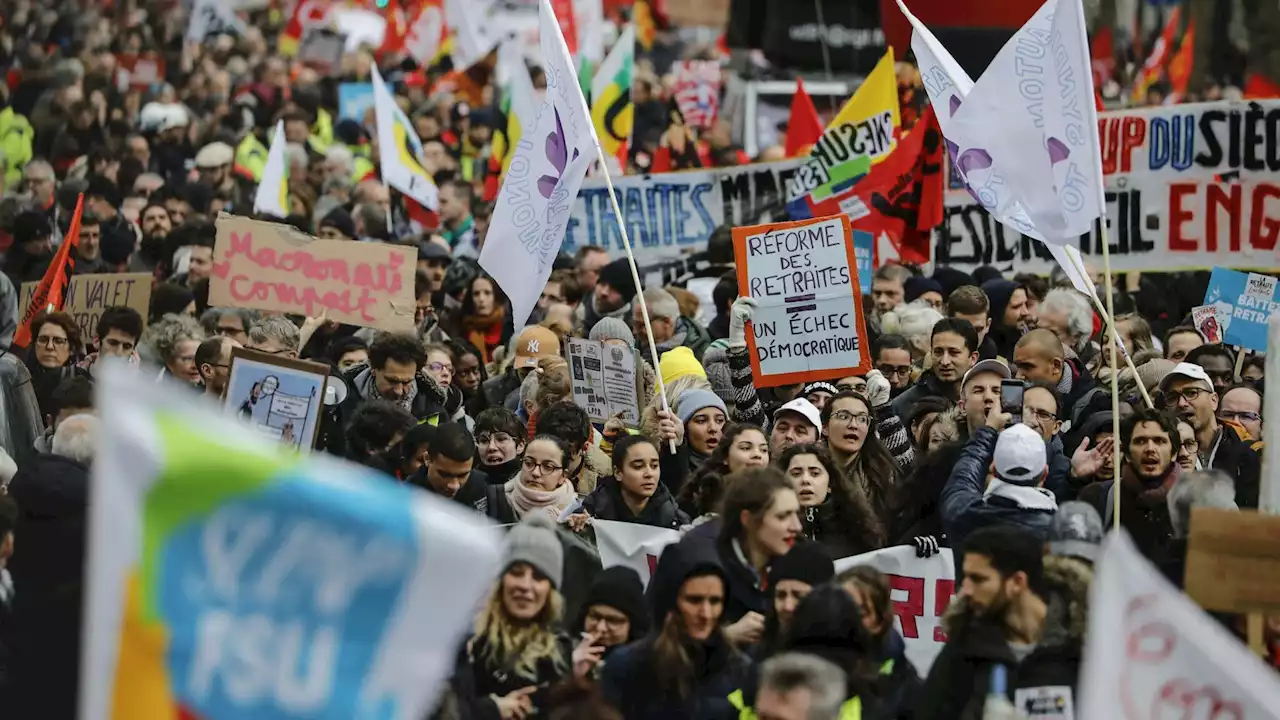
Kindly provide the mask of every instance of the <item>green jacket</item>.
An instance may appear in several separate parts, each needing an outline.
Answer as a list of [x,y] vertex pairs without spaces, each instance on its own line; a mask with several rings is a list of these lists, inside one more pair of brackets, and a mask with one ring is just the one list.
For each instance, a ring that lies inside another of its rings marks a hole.
[[5,187],[15,187],[20,180],[25,166],[33,157],[33,144],[34,130],[26,117],[17,113],[11,108],[6,108],[0,112],[0,150],[5,158],[4,183]]

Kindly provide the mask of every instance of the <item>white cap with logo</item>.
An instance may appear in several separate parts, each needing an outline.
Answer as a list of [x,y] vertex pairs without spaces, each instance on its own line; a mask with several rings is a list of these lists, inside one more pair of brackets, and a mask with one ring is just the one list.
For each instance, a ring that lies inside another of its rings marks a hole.
[[994,451],[995,476],[1004,481],[1015,485],[1033,486],[1037,484],[1044,474],[1047,464],[1046,444],[1040,434],[1025,424],[1020,423],[1008,427],[999,434]]

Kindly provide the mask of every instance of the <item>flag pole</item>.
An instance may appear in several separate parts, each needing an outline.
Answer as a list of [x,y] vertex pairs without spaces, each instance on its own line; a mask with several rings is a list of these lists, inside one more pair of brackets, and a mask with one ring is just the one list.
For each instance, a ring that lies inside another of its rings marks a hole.
[[[1108,346],[1110,365],[1112,369],[1111,390],[1113,445],[1113,472],[1117,474],[1113,480],[1114,486],[1113,527],[1119,529],[1121,525],[1120,511],[1121,503],[1121,495],[1118,476],[1121,471],[1121,442],[1117,367],[1116,362],[1117,357],[1118,333],[1116,325],[1113,320],[1109,325],[1110,329]],[[1110,264],[1109,242],[1106,219],[1104,216],[1101,222],[1101,233],[1104,267],[1104,280],[1106,287],[1106,302],[1108,317],[1114,317],[1112,276]],[[1138,384],[1142,386],[1141,378],[1137,378]],[[1147,395],[1143,389],[1144,398]]]
[[385,178],[385,174],[383,174],[383,181],[384,188],[388,196],[388,204],[386,210],[387,236],[389,242],[395,242],[396,238],[394,234],[392,209],[391,198],[392,200],[391,190]]
[[[638,271],[623,215],[619,205],[603,151],[602,146],[596,141],[597,157],[605,180],[609,196],[623,242],[633,280],[637,289],[636,297],[639,302],[642,312],[646,337],[655,374],[658,393],[662,401],[663,410],[669,413],[670,409],[665,393],[665,388],[660,371],[658,354],[652,331],[650,318],[643,292],[643,286]],[[674,439],[669,441],[672,454],[678,452]]]
[[[1153,401],[1140,378],[1136,367],[1126,349],[1121,348],[1121,352],[1128,368],[1133,372],[1141,395],[1148,408],[1154,409]],[[1098,312],[1107,326],[1113,325],[1112,315],[1103,305],[1101,300],[1097,296],[1095,292],[1090,295]],[[1089,276],[1085,269],[1080,264],[1074,255],[1066,254],[1079,275],[1087,280]],[[1103,229],[1103,244],[1107,243],[1105,228],[1105,217],[1102,221]],[[1111,357],[1111,362],[1114,369],[1115,358]]]

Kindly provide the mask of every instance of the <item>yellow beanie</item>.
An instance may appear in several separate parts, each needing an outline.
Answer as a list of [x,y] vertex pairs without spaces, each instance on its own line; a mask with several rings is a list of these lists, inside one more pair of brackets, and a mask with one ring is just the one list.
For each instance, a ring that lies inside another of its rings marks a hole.
[[695,357],[689,347],[681,346],[662,354],[660,361],[660,372],[664,386],[668,385],[678,378],[688,375],[695,375],[701,378],[707,378],[705,370]]

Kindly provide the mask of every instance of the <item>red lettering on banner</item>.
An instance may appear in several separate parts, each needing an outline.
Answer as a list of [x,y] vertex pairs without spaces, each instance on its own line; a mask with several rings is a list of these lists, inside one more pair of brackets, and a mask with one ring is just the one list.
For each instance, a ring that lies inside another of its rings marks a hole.
[[1227,212],[1230,237],[1229,247],[1231,252],[1240,252],[1240,226],[1237,220],[1241,217],[1242,199],[1241,185],[1237,184],[1227,184],[1211,183],[1206,188],[1206,249],[1212,253],[1218,250],[1219,228],[1218,212],[1223,209]]
[[1126,174],[1132,172],[1132,154],[1134,150],[1142,147],[1145,142],[1147,133],[1147,124],[1145,118],[1125,116],[1119,117],[1099,118],[1099,135],[1101,143],[1103,174],[1110,175],[1118,172]]
[[246,302],[252,300],[264,301],[271,299],[273,292],[278,301],[296,306],[304,311],[307,316],[313,317],[320,316],[320,308],[348,314],[358,314],[367,321],[373,322],[378,319],[369,313],[370,308],[377,305],[377,300],[372,297],[368,288],[363,288],[358,299],[353,302],[351,296],[352,290],[346,290],[340,293],[330,291],[320,295],[314,288],[308,287],[301,290],[290,284],[278,282],[251,281],[246,275],[238,274],[231,277],[228,288],[233,299],[237,302]]
[[[1280,231],[1280,204],[1269,204],[1267,200],[1280,199],[1280,188],[1270,184],[1259,184],[1253,188],[1251,203],[1250,243],[1253,248],[1270,252],[1274,251]],[[1269,216],[1267,212],[1269,208],[1278,211]]]
[[229,249],[222,261],[229,261],[238,255],[242,255],[261,268],[290,272],[301,272],[307,279],[323,281],[335,280],[344,284],[353,284],[365,289],[393,294],[400,290],[401,282],[398,270],[403,258],[398,254],[390,256],[389,263],[379,263],[373,267],[366,263],[358,263],[352,269],[345,260],[337,259],[319,259],[304,249],[277,254],[274,249],[268,247],[255,251],[252,233],[231,232]]
[[[935,615],[939,618],[943,617],[955,591],[955,580],[941,579],[936,579],[935,590]],[[935,642],[947,643],[947,636],[940,623],[934,629],[933,638]]]
[[907,599],[903,601],[894,600],[894,611],[900,621],[903,637],[907,639],[915,639],[919,637],[917,622],[916,618],[922,616],[924,611],[924,579],[920,578],[887,574],[892,590],[902,590],[907,592]]
[[1193,183],[1171,183],[1169,187],[1168,235],[1169,249],[1175,252],[1194,252],[1199,248],[1196,238],[1188,238],[1183,236],[1183,225],[1194,217],[1194,212],[1184,209],[1183,204],[1184,196],[1197,194],[1197,186]]

